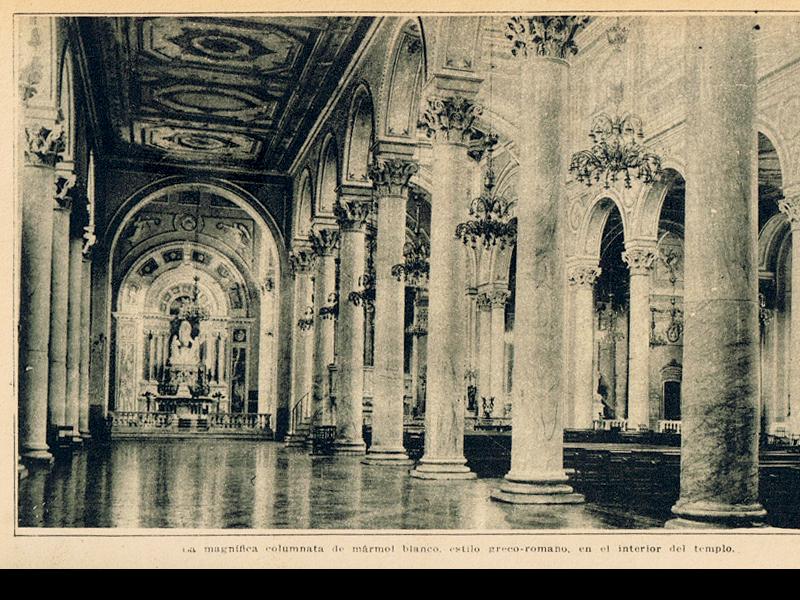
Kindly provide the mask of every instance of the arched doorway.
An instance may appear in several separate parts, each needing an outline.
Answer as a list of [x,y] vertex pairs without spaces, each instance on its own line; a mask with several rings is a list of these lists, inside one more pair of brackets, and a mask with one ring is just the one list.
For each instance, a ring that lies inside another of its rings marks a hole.
[[271,434],[279,406],[276,395],[278,367],[280,257],[274,235],[263,219],[230,191],[205,183],[182,183],[155,190],[130,210],[116,229],[109,258],[111,313],[109,332],[109,403],[113,432],[132,425],[142,431],[180,427],[184,429],[242,428],[250,433]]

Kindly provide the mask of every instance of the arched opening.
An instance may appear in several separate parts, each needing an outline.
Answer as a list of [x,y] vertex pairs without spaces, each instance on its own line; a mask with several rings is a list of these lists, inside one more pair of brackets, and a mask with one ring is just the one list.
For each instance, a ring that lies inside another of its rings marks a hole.
[[651,413],[656,412],[659,419],[658,431],[675,431],[676,425],[669,422],[680,420],[681,377],[682,373],[680,366],[683,362],[683,285],[685,198],[685,182],[682,176],[676,172],[669,177],[670,184],[665,194],[659,215],[657,255],[651,278],[650,310],[651,314],[650,357],[650,398],[657,406],[657,412],[651,405]]
[[297,198],[293,231],[293,237],[296,239],[307,240],[311,229],[312,220],[313,194],[313,183],[310,171],[307,168],[303,173]]
[[337,196],[337,190],[339,183],[339,166],[336,144],[331,136],[323,146],[321,157],[320,166],[318,200],[316,210],[316,214],[332,214]]
[[630,289],[628,269],[622,258],[625,247],[625,233],[622,216],[617,206],[610,198],[600,199],[595,212],[599,215],[606,215],[599,241],[599,264],[601,273],[594,285],[596,318],[595,323],[595,362],[594,389],[595,397],[602,401],[603,419],[620,419],[627,414],[629,300]]
[[400,33],[395,45],[393,59],[390,65],[390,72],[384,132],[386,136],[401,137],[414,137],[416,133],[416,126],[418,106],[424,75],[424,49],[418,21],[410,19]]
[[212,184],[186,183],[166,186],[146,196],[121,219],[113,237],[109,259],[111,317],[109,327],[109,405],[113,435],[147,434],[157,430],[178,430],[185,433],[239,429],[251,435],[271,436],[278,404],[277,389],[280,258],[276,241],[265,221],[239,196]]
[[344,171],[345,178],[348,182],[369,183],[368,168],[371,161],[371,150],[374,140],[374,122],[372,98],[366,86],[362,85],[356,91],[351,108],[349,124],[349,134],[347,138],[346,167]]
[[763,433],[780,439],[795,432],[791,422],[797,403],[792,401],[790,390],[790,373],[792,368],[791,345],[792,292],[791,284],[792,242],[790,222],[780,210],[778,202],[783,199],[783,176],[778,152],[768,136],[758,132],[758,211],[759,235],[759,288],[760,316],[761,384],[761,424]]

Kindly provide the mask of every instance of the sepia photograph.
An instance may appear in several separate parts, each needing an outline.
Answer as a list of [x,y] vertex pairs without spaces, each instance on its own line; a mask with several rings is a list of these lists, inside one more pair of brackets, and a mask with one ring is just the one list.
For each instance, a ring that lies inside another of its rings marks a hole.
[[800,246],[792,242],[800,226],[800,4],[773,11],[609,6],[599,10],[536,4],[488,7],[346,6],[208,7],[186,4],[64,9],[33,1],[6,13],[8,157],[6,222],[14,228],[7,243],[6,411],[3,439],[8,499],[4,564],[46,560],[10,550],[15,543],[98,544],[92,563],[119,564],[100,546],[167,536],[158,552],[222,561],[259,553],[263,567],[321,554],[326,565],[383,559],[442,562],[471,552],[477,562],[550,561],[649,559],[648,567],[724,554],[756,560],[747,543],[792,545],[800,534],[800,291]]

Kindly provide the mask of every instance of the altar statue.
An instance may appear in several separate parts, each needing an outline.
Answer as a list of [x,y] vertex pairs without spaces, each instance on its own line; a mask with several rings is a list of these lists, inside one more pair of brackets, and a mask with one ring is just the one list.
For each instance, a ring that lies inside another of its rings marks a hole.
[[192,324],[187,320],[182,320],[179,325],[177,334],[174,335],[170,343],[170,361],[172,365],[197,365],[199,361],[199,344],[192,336]]

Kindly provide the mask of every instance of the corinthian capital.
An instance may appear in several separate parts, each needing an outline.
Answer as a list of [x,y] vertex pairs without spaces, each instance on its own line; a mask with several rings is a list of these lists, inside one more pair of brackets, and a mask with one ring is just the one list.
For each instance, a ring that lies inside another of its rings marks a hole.
[[71,208],[72,203],[71,192],[76,182],[76,175],[71,172],[58,172],[56,175],[54,199],[56,203],[56,208],[59,208],[67,210]]
[[777,202],[780,211],[785,214],[790,223],[792,231],[800,229],[800,192],[793,195],[785,197]]
[[510,296],[510,291],[506,289],[500,289],[494,290],[491,294],[491,304],[493,308],[501,308],[505,306]]
[[373,205],[372,200],[365,200],[361,198],[340,198],[334,207],[334,215],[336,216],[339,226],[344,229],[357,229],[365,227],[371,213]]
[[592,287],[601,273],[601,267],[594,265],[573,265],[568,268],[567,273],[567,277],[569,284],[579,287]]
[[26,162],[33,165],[53,166],[57,163],[65,149],[64,130],[59,124],[50,126],[33,125],[25,128],[26,141],[25,156]]
[[310,237],[313,250],[316,256],[330,256],[339,248],[340,232],[335,229],[323,228],[311,233]]
[[492,296],[488,293],[479,293],[475,299],[477,310],[481,312],[487,312],[491,310]]
[[482,107],[465,98],[454,96],[444,97],[432,96],[427,99],[427,106],[421,116],[418,127],[424,130],[428,138],[435,137],[441,140],[457,142],[470,140],[471,134],[475,131],[474,122],[482,113]]
[[512,42],[511,52],[515,56],[519,54],[524,56],[533,55],[564,59],[570,54],[575,55],[578,50],[573,39],[578,30],[586,25],[589,21],[589,17],[573,16],[533,16],[523,17],[517,16],[510,19],[507,24],[506,38]]
[[403,194],[408,188],[411,177],[418,172],[418,164],[412,161],[395,158],[388,158],[381,160],[376,160],[369,166],[369,176],[373,183],[374,187],[381,196],[398,196]]
[[290,267],[293,275],[297,275],[299,273],[309,273],[313,268],[315,260],[315,255],[311,249],[307,248],[302,248],[292,252],[289,258]]
[[638,246],[628,248],[622,254],[622,259],[629,268],[631,275],[648,275],[653,267],[656,257],[655,249],[648,246]]

